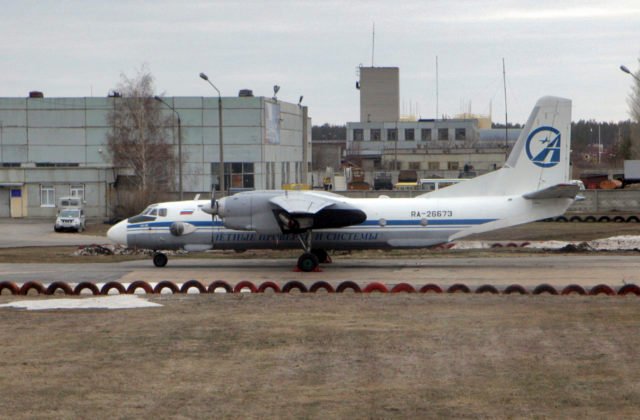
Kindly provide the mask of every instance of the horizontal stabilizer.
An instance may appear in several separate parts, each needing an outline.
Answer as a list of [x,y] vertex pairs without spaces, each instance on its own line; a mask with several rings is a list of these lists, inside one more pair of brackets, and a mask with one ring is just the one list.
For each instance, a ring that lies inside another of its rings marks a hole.
[[574,199],[578,193],[580,189],[578,185],[574,184],[558,184],[551,187],[522,195],[525,199],[554,199],[565,198]]

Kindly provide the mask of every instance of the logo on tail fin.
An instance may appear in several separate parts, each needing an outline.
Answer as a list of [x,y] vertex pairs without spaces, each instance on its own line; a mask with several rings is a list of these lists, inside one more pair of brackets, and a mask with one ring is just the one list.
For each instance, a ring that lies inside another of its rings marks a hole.
[[526,152],[529,159],[536,165],[543,168],[550,168],[560,163],[561,137],[560,131],[550,126],[544,126],[536,129],[531,132],[527,139],[526,146]]

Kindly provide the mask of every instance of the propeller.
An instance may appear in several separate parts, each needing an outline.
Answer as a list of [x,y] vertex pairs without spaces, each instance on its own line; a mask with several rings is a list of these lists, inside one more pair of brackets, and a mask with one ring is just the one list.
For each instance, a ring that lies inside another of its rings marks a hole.
[[212,222],[213,220],[214,216],[219,215],[220,205],[220,201],[216,200],[215,191],[215,185],[212,185],[210,204],[202,206],[202,211],[211,215],[212,217]]

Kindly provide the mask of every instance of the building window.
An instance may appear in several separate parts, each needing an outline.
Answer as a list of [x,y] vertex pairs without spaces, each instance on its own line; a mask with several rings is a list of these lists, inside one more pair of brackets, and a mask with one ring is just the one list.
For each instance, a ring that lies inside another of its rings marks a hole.
[[356,141],[363,141],[364,138],[363,133],[363,129],[354,129],[353,132],[353,140]]
[[405,132],[405,140],[407,141],[411,141],[415,140],[415,130],[412,128],[407,128],[409,129],[405,129],[404,134]]
[[374,141],[380,141],[381,139],[381,130],[379,129],[371,129],[371,140]]
[[466,140],[466,129],[464,128],[456,128],[455,131],[455,140]]
[[55,207],[55,189],[53,186],[49,186],[41,185],[40,188],[40,193],[41,207]]
[[393,129],[387,129],[387,140],[390,141],[397,141],[397,129],[395,128],[391,128]]
[[431,141],[432,135],[432,130],[428,128],[425,128],[421,129],[421,140],[424,141]]
[[85,189],[84,185],[71,185],[70,190],[70,195],[73,197],[77,197],[81,199],[81,201],[84,201],[84,195]]
[[442,128],[438,129],[438,140],[448,140],[448,129],[446,128]]
[[428,162],[428,169],[433,171],[437,171],[440,170],[440,163],[438,162]]
[[447,169],[450,170],[458,170],[459,168],[459,162],[455,161],[451,161],[447,162]]
[[[225,186],[228,189],[232,188],[237,189],[251,189],[255,188],[254,179],[254,163],[250,162],[246,163],[240,162],[225,162],[224,168]],[[218,181],[218,176],[219,163],[211,163],[211,171],[213,180],[212,184],[215,184],[216,191],[220,189]]]
[[421,168],[421,163],[419,162],[409,162],[409,169],[412,170],[420,170]]

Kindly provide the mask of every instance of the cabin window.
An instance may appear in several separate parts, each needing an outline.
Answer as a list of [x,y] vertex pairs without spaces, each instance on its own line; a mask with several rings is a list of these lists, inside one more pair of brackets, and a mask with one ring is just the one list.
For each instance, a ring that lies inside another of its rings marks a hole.
[[158,210],[158,215],[161,217],[166,217],[167,215],[167,210],[166,208],[162,208]]

